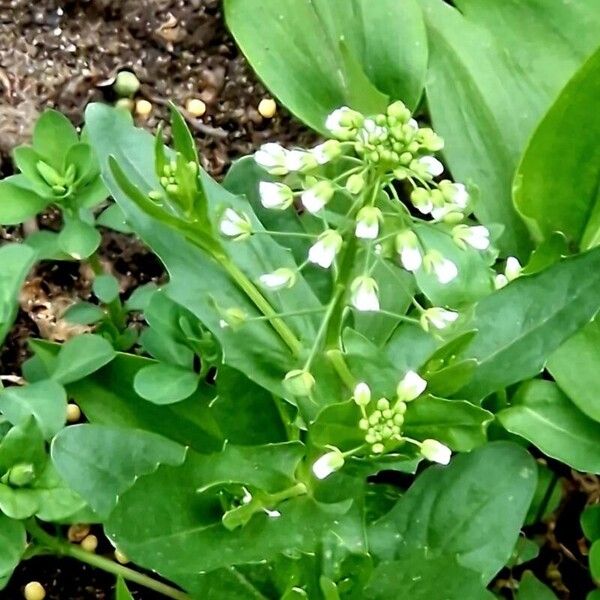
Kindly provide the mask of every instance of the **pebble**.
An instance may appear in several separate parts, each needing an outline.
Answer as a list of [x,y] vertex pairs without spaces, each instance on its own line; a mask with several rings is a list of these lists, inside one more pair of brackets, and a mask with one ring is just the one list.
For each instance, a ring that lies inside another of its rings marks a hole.
[[81,542],[81,548],[86,551],[92,553],[97,549],[98,543],[98,538],[94,535],[87,535]]
[[275,100],[269,98],[265,98],[260,101],[258,107],[258,111],[262,117],[267,118],[271,118],[275,115],[277,110],[277,106]]
[[143,118],[147,118],[151,113],[153,109],[152,105],[149,101],[144,99],[141,99],[136,101],[135,107],[135,111],[137,115]]
[[186,109],[189,113],[195,117],[200,117],[205,114],[206,110],[206,106],[205,102],[200,99],[196,98],[192,98],[187,101],[186,105]]
[[24,589],[24,596],[25,600],[43,600],[46,596],[46,592],[44,588],[40,583],[36,581],[32,581],[27,584]]

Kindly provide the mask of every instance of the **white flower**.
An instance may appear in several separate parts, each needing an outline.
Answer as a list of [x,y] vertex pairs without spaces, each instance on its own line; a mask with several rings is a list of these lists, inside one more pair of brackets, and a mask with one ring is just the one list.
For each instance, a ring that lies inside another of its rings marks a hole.
[[288,151],[280,145],[275,143],[268,143],[261,146],[261,148],[255,153],[254,158],[257,164],[258,164],[271,174],[280,176],[288,174],[288,169],[286,166],[286,162]]
[[301,200],[304,207],[307,211],[314,214],[320,211],[334,195],[334,186],[328,181],[320,181],[302,193]]
[[343,239],[335,230],[327,230],[320,235],[316,243],[311,246],[308,253],[308,260],[312,263],[316,264],[324,268],[330,268],[333,262],[342,245]]
[[376,239],[379,234],[379,224],[383,217],[381,211],[377,207],[369,206],[365,206],[358,211],[355,232],[356,237],[362,239]]
[[506,259],[505,274],[506,277],[509,282],[519,277],[522,271],[522,267],[519,261],[516,257],[511,256]]
[[303,172],[315,168],[318,164],[316,159],[310,152],[303,150],[295,149],[287,152],[285,162],[285,166],[289,172]]
[[445,465],[449,464],[451,457],[451,451],[448,447],[436,440],[432,439],[426,439],[421,443],[420,450],[422,456],[430,461]]
[[378,311],[380,307],[378,295],[378,287],[376,282],[374,279],[367,276],[360,276],[355,278],[351,285],[351,303],[358,311]]
[[247,216],[243,214],[241,215],[231,208],[227,208],[224,212],[219,227],[221,233],[226,237],[235,238],[239,240],[248,237],[252,231],[252,226]]
[[423,311],[420,320],[422,326],[425,331],[428,331],[430,324],[437,329],[443,329],[456,321],[459,316],[459,313],[439,307],[433,307]]
[[341,155],[342,151],[340,142],[336,140],[328,140],[325,142],[318,145],[311,150],[311,154],[319,165],[322,165],[327,163]]
[[312,468],[313,473],[317,479],[322,480],[328,477],[328,476],[342,468],[345,462],[344,457],[338,449],[334,449],[318,458],[313,465]]
[[279,183],[261,181],[259,184],[259,192],[261,204],[268,209],[276,209],[283,210],[289,207],[293,201],[293,192],[287,185]]
[[461,183],[454,183],[448,180],[444,180],[439,183],[439,188],[448,202],[455,205],[463,211],[468,205],[470,196],[465,186]]
[[465,248],[465,243],[478,250],[485,250],[490,247],[489,230],[485,227],[480,225],[471,227],[464,225],[457,225],[452,231],[453,239],[460,247]]
[[364,382],[359,382],[355,387],[353,396],[355,403],[359,406],[366,406],[370,403],[371,399],[371,391],[368,385]]
[[336,137],[343,140],[350,140],[356,133],[357,128],[361,126],[363,121],[363,116],[359,113],[349,108],[344,106],[333,111],[326,119],[325,127]]
[[422,264],[422,256],[417,236],[413,231],[408,229],[396,235],[395,242],[396,252],[399,254],[402,265],[407,271],[414,272],[420,268]]
[[494,285],[496,290],[502,289],[502,288],[506,286],[509,282],[507,278],[504,274],[497,274],[494,279]]
[[365,180],[362,174],[358,173],[352,175],[346,180],[345,187],[348,192],[353,195],[358,195],[363,189],[365,184]]
[[374,119],[364,119],[363,125],[357,136],[358,141],[359,141],[366,145],[367,144],[385,140],[387,137],[387,130],[383,127],[377,124]]
[[412,118],[408,121],[407,125],[416,131],[419,129],[419,126],[417,121],[413,118]]
[[398,400],[402,402],[408,402],[414,400],[424,392],[427,386],[427,382],[414,371],[408,371],[398,385],[396,389]]
[[433,204],[431,196],[427,190],[423,188],[415,188],[412,192],[410,197],[411,201],[417,210],[423,214],[430,214],[433,209]]
[[456,278],[458,274],[458,269],[455,263],[444,257],[436,250],[431,250],[425,255],[424,260],[425,267],[429,271],[433,270],[438,281],[442,284],[447,284]]
[[419,173],[425,175],[432,177],[436,177],[442,174],[444,170],[442,163],[439,160],[432,156],[424,156],[417,159],[411,163],[411,167]]
[[270,289],[275,290],[292,287],[296,281],[296,273],[288,268],[279,268],[272,272],[264,274],[259,277],[261,284]]

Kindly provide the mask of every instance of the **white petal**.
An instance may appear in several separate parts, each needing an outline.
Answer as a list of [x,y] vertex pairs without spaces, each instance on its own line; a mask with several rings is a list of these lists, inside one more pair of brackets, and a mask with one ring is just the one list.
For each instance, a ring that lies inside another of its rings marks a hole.
[[336,249],[322,241],[318,241],[310,247],[308,254],[308,258],[310,262],[318,265],[325,269],[331,267],[336,255]]
[[380,306],[378,297],[374,290],[368,289],[362,286],[356,290],[353,300],[353,304],[356,309],[362,312],[375,311],[379,310]]
[[400,256],[402,265],[407,271],[415,272],[421,267],[422,263],[422,256],[419,248],[415,248],[405,247],[402,251]]
[[312,467],[313,473],[317,479],[322,480],[326,478],[333,473],[339,470],[344,464],[344,459],[342,455],[339,451],[333,451],[325,454],[316,460]]
[[503,274],[497,274],[494,281],[495,289],[497,290],[501,289],[506,286],[509,282],[508,278]]
[[322,165],[327,163],[331,160],[329,156],[324,149],[328,146],[324,143],[316,146],[311,150],[312,155],[316,160],[318,164]]
[[448,447],[436,440],[430,439],[425,439],[421,445],[421,454],[430,461],[445,465],[449,464],[451,457],[451,451]]
[[444,169],[443,165],[439,160],[432,156],[424,156],[418,159],[419,163],[423,165],[427,170],[428,173],[433,177],[439,176],[443,173]]
[[302,204],[307,211],[314,214],[320,211],[324,207],[325,203],[324,199],[321,197],[316,195],[313,190],[309,189],[302,193],[301,198]]
[[268,168],[282,166],[284,162],[286,153],[286,149],[275,143],[266,143],[254,154],[255,161],[261,166]]
[[438,280],[441,284],[446,284],[453,280],[457,277],[458,273],[458,269],[455,263],[445,258],[435,264],[434,267],[435,273]]
[[371,391],[368,385],[364,382],[360,382],[355,386],[353,395],[355,403],[360,406],[365,406],[369,404],[371,399]]
[[379,232],[379,223],[377,222],[369,224],[364,221],[357,221],[356,225],[355,234],[357,238],[364,239],[377,239]]
[[347,109],[346,107],[342,107],[333,111],[331,114],[329,114],[326,120],[325,127],[330,131],[334,132],[340,129],[341,125],[340,121],[344,114]]
[[469,200],[469,196],[468,192],[466,188],[463,184],[459,183],[454,183],[455,193],[452,199],[453,202],[463,209],[467,206]]
[[267,287],[272,289],[276,289],[284,286],[288,284],[289,278],[285,273],[274,272],[261,275],[259,279],[263,285]]
[[415,130],[418,130],[419,128],[418,122],[413,118],[411,118],[408,122],[407,124],[412,128]]
[[490,247],[489,233],[488,229],[483,226],[473,226],[475,227],[470,227],[464,239],[464,241],[474,248],[480,250],[485,250]]
[[397,394],[400,401],[410,401],[415,399],[423,393],[427,386],[427,382],[414,371],[408,371],[400,382],[397,387]]
[[301,169],[304,164],[305,152],[298,150],[292,150],[288,151],[285,159],[285,165],[288,170],[293,172]]
[[280,208],[283,202],[282,189],[282,184],[261,181],[259,184],[259,192],[261,203],[266,209]]
[[520,274],[522,270],[522,266],[517,258],[511,256],[507,258],[505,270],[505,275],[509,282],[517,278]]

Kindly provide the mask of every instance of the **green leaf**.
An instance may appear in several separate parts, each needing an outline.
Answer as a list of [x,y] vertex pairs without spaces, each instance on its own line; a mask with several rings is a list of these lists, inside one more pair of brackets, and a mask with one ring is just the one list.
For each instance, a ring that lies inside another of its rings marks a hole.
[[582,529],[587,539],[593,541],[600,539],[600,504],[595,504],[597,505],[588,506],[583,512],[580,519]]
[[506,566],[512,569],[515,567],[531,561],[538,557],[540,553],[540,547],[536,542],[521,535],[518,539],[510,559]]
[[479,572],[484,582],[489,582],[494,575],[509,559],[533,495],[536,482],[536,465],[528,453],[517,445],[504,442],[495,442],[466,454],[456,456],[448,467],[430,467],[422,473],[390,512],[374,524],[369,531],[370,549],[379,560],[393,561],[419,548],[427,548],[431,557],[456,557],[460,565]]
[[518,589],[517,600],[556,600],[556,596],[548,587],[538,580],[532,572],[526,571],[522,577]]
[[67,221],[65,225],[59,234],[58,241],[60,247],[64,252],[77,260],[85,259],[92,255],[98,247],[101,241],[101,235],[94,226],[77,219]]
[[45,439],[49,439],[64,427],[66,419],[67,405],[67,396],[64,387],[53,380],[45,380],[20,387],[14,386],[0,391],[0,410],[9,421],[15,425],[20,424],[30,416],[34,417],[43,434]]
[[21,557],[25,550],[27,543],[25,527],[21,522],[11,519],[0,513],[0,576],[10,575],[15,567],[19,564]]
[[538,274],[522,277],[479,302],[475,309],[474,317],[466,324],[470,330],[477,329],[478,333],[469,348],[458,357],[476,359],[479,364],[470,383],[459,392],[460,397],[469,400],[480,400],[489,394],[515,383],[534,376],[541,371],[549,357],[561,344],[589,321],[600,308],[600,250],[594,250],[565,260]]
[[0,223],[4,225],[17,225],[35,216],[42,211],[52,202],[47,198],[40,196],[33,190],[17,185],[17,181],[14,177],[9,177],[0,181]]
[[558,459],[576,469],[587,472],[600,473],[600,448],[598,441],[600,434],[600,424],[588,418],[573,404],[568,399],[553,382],[537,380],[523,384],[513,399],[510,407],[501,411],[497,416],[502,425],[510,432],[519,435],[532,443],[548,456]]
[[158,289],[157,285],[153,281],[135,288],[125,303],[125,307],[127,311],[145,311],[148,307],[152,297]]
[[64,252],[60,247],[59,240],[59,233],[46,230],[39,230],[28,235],[24,242],[28,246],[37,252],[37,260],[72,260],[72,257]]
[[145,367],[138,372],[134,380],[134,389],[141,397],[154,403],[160,405],[176,403],[192,395],[197,389],[199,382],[198,374],[193,371],[165,363],[157,363]]
[[17,168],[27,180],[28,186],[39,195],[43,197],[51,197],[53,194],[52,189],[39,173],[37,166],[38,162],[44,159],[30,146],[24,145],[15,148],[12,153],[14,162]]
[[562,232],[570,243],[579,244],[583,250],[600,244],[600,206],[599,202],[600,162],[600,151],[596,133],[600,127],[600,117],[594,109],[600,90],[600,50],[598,50],[581,68],[563,89],[560,95],[537,128],[527,148],[519,166],[515,181],[514,197],[517,208],[526,219],[534,236],[539,240],[547,239],[556,231]]
[[113,203],[100,214],[96,220],[96,225],[105,227],[121,233],[128,234],[132,232],[126,221],[126,218],[122,210],[118,204]]
[[118,576],[116,585],[115,596],[115,600],[134,600],[133,596],[132,596],[127,587],[123,578]]
[[444,600],[490,600],[495,597],[482,585],[480,574],[459,564],[455,557],[432,557],[424,550],[418,549],[397,560],[382,562],[376,567],[364,593],[365,600],[420,600],[430,600],[443,597]]
[[21,422],[10,429],[0,442],[0,473],[3,475],[13,467],[22,464],[29,464],[34,467],[35,475],[42,472],[47,462],[47,457],[43,434],[33,417],[28,417]]
[[51,453],[53,463],[61,477],[84,498],[97,514],[104,518],[108,516],[116,504],[119,495],[132,486],[137,477],[155,471],[160,464],[177,465],[183,463],[186,452],[184,447],[158,435],[139,430],[85,424],[68,427],[58,434],[52,442]]
[[19,291],[27,274],[33,265],[36,258],[35,252],[26,246],[19,244],[6,244],[0,248],[0,263],[2,267],[0,271],[0,344],[2,344],[12,325],[17,312]]
[[104,310],[100,307],[94,304],[87,302],[79,302],[69,307],[62,316],[66,320],[71,323],[83,325],[90,325],[102,320],[107,316]]
[[120,289],[118,280],[112,275],[106,274],[96,276],[93,283],[93,291],[97,298],[102,302],[108,304],[119,298]]
[[479,187],[482,200],[475,212],[484,224],[501,223],[506,227],[499,246],[504,254],[516,254],[525,259],[531,247],[527,231],[512,205],[511,186],[520,156],[537,124],[568,80],[598,45],[597,32],[600,25],[600,14],[592,3],[555,2],[549,3],[538,0],[522,0],[508,3],[503,0],[457,0],[454,8],[441,0],[421,0],[429,33],[430,55],[426,93],[434,128],[446,141],[444,154],[454,178],[467,182],[471,181]]
[[198,158],[195,141],[183,116],[172,103],[170,109],[171,123],[174,146],[177,152],[181,153],[187,162],[198,163]]
[[597,393],[600,385],[600,320],[595,319],[565,342],[553,353],[548,362],[547,368],[560,387],[574,404],[585,414],[596,421],[600,422],[600,398]]
[[115,357],[115,351],[107,340],[99,336],[91,334],[82,334],[71,339],[61,346],[52,375],[53,379],[63,384],[68,384],[83,378],[103,367]]
[[79,141],[76,130],[68,119],[58,111],[51,109],[46,109],[38,119],[35,125],[33,135],[33,147],[37,153],[43,157],[46,162],[59,172],[63,172],[64,162],[65,158],[70,147]]
[[591,546],[589,552],[589,562],[591,574],[592,578],[596,581],[600,581],[600,540],[596,540]]
[[466,452],[484,444],[487,440],[486,432],[487,426],[493,419],[493,414],[465,401],[455,400],[447,400],[431,396],[427,396],[410,403],[406,412],[403,431],[407,436],[421,440],[430,438],[435,439],[444,443],[456,451]]
[[423,88],[427,62],[427,44],[422,16],[416,1],[406,0],[400,5],[392,0],[381,0],[372,4],[364,0],[262,0],[250,4],[242,0],[226,0],[225,7],[227,22],[238,44],[267,87],[299,118],[318,131],[325,132],[324,126],[327,115],[344,104],[371,114],[386,108],[380,93],[395,99],[402,99],[413,109],[417,104]]

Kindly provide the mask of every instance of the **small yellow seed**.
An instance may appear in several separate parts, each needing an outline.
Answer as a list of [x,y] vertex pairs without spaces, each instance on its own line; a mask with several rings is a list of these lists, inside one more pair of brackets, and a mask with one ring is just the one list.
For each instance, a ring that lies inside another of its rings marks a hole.
[[81,542],[81,548],[86,551],[92,553],[97,549],[98,543],[98,538],[94,535],[87,535]]
[[67,537],[70,542],[75,543],[79,543],[90,534],[90,526],[86,524],[75,524],[70,526],[67,533]]
[[119,550],[117,548],[114,553],[114,554],[116,561],[123,565],[124,565],[130,562],[127,556]]
[[267,118],[271,118],[275,115],[277,110],[277,106],[275,100],[269,98],[265,98],[260,101],[258,108],[258,111],[262,117]]
[[46,592],[44,588],[40,583],[36,581],[32,581],[27,584],[24,589],[24,598],[27,600],[43,600],[46,596]]
[[132,99],[128,98],[120,98],[115,104],[116,108],[124,110],[128,112],[132,112],[134,108],[134,102]]
[[69,403],[67,407],[67,421],[70,423],[76,423],[80,421],[82,415],[81,410],[78,405],[73,403]]
[[204,115],[206,111],[206,106],[205,102],[200,99],[192,98],[187,101],[186,105],[186,109],[189,113],[195,117],[200,117]]
[[144,99],[141,99],[136,101],[135,107],[135,111],[137,115],[144,118],[148,117],[151,113],[153,109],[153,105],[149,101]]

